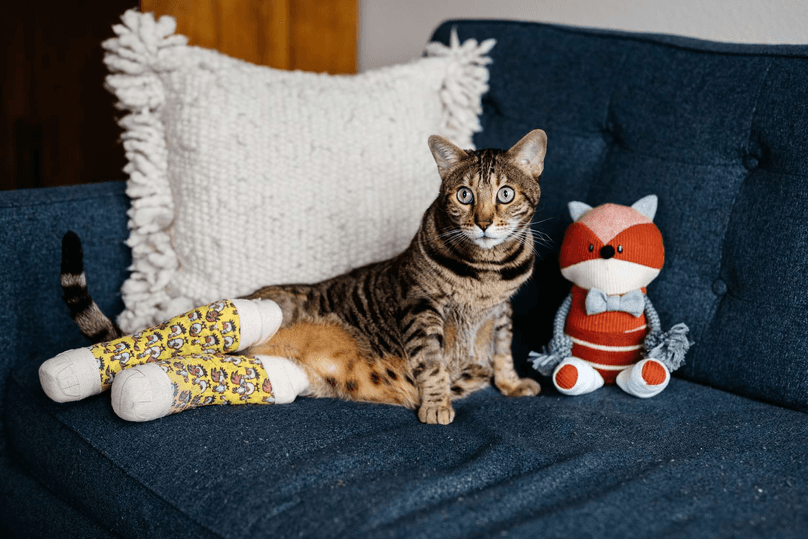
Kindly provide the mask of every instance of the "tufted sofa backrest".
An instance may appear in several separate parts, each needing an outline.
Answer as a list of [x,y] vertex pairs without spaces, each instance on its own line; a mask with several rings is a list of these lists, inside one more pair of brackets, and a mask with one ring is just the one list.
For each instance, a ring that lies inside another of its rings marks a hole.
[[538,259],[533,281],[515,298],[516,322],[522,341],[519,354],[548,342],[554,313],[570,288],[560,275],[557,255],[563,233],[571,221],[565,205],[575,199],[594,205],[609,202],[629,205],[647,194],[659,195],[659,208],[655,220],[665,239],[666,265],[647,291],[667,328],[680,321],[689,324],[695,344],[677,375],[743,395],[808,412],[808,46],[757,46],[721,44],[684,38],[596,31],[542,24],[498,21],[452,21],[437,29],[433,39],[446,42],[453,26],[461,38],[496,39],[490,67],[490,90],[484,98],[483,131],[474,138],[477,147],[508,147],[533,128],[544,128],[549,139],[536,228],[549,235],[551,242],[537,245]]

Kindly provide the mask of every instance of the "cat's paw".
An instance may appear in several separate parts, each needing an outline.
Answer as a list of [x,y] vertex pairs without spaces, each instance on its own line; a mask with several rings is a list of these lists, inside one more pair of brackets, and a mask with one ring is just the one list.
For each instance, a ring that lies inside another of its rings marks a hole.
[[540,393],[540,384],[534,380],[527,378],[520,378],[517,383],[505,382],[496,383],[497,387],[505,396],[514,397],[534,396]]
[[418,415],[421,422],[428,424],[439,424],[446,425],[452,422],[455,417],[455,411],[451,405],[437,405],[425,404],[420,407],[418,411]]

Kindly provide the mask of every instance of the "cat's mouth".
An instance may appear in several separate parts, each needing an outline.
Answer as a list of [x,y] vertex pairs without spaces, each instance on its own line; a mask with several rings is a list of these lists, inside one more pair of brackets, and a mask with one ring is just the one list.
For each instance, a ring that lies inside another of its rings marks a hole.
[[490,249],[502,243],[510,238],[513,231],[506,229],[493,230],[490,228],[486,230],[476,230],[476,237],[471,238],[474,243],[479,247],[485,249]]
[[479,247],[484,249],[488,249],[492,248],[501,243],[505,240],[505,237],[494,236],[487,232],[483,232],[482,234],[472,240]]

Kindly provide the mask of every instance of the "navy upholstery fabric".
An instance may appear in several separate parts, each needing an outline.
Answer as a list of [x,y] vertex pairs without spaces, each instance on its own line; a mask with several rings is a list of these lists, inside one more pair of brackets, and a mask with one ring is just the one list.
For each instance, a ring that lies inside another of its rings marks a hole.
[[808,412],[808,318],[800,314],[808,307],[808,103],[803,95],[808,79],[808,47],[722,45],[689,39],[590,31],[565,27],[494,21],[446,22],[435,34],[445,42],[454,26],[462,39],[496,37],[489,92],[484,98],[483,131],[474,139],[478,147],[507,147],[537,126],[549,134],[538,229],[550,234],[552,245],[539,247],[540,261],[532,285],[524,289],[516,301],[521,327],[534,349],[549,342],[553,315],[570,287],[559,274],[557,250],[570,219],[565,204],[576,199],[594,205],[611,202],[629,205],[648,193],[660,196],[656,220],[666,244],[666,265],[647,291],[666,327],[685,321],[696,343],[677,375],[744,395]]
[[[85,244],[85,267],[93,282],[93,292],[102,309],[114,313],[122,309],[119,291],[131,262],[129,250],[123,243],[127,235],[126,214],[129,205],[122,181],[88,186],[4,192],[0,193],[0,318],[0,400],[3,396],[7,375],[14,367],[31,367],[67,348],[85,345],[86,341],[77,331],[61,298],[59,276],[61,237],[70,228],[80,234]],[[72,500],[72,496],[57,497],[42,487],[13,461],[14,449],[8,447],[4,426],[7,416],[16,417],[20,410],[13,404],[3,407],[0,424],[0,521],[17,535],[29,537],[101,537],[106,526],[75,511],[64,500]],[[30,443],[47,446],[48,436]],[[18,451],[26,451],[26,443],[16,445]]]
[[558,271],[556,250],[568,222],[567,201],[631,203],[652,191],[661,197],[657,221],[667,241],[667,266],[648,290],[666,326],[687,321],[697,341],[680,376],[658,397],[640,401],[612,386],[582,397],[561,397],[545,379],[541,396],[508,400],[491,388],[456,403],[457,417],[450,426],[423,426],[412,411],[386,406],[303,398],[290,405],[206,407],[142,424],[122,422],[112,412],[107,394],[60,406],[43,395],[36,374],[39,363],[61,350],[85,344],[61,303],[58,276],[60,243],[64,230],[73,229],[83,237],[90,289],[106,313],[121,311],[119,289],[131,260],[125,245],[127,200],[121,183],[0,194],[0,324],[3,435],[0,439],[0,523],[17,536],[122,536],[397,537],[541,537],[808,536],[808,415],[761,399],[806,411],[805,272],[806,221],[805,106],[799,99],[806,77],[808,48],[717,45],[676,38],[597,32],[537,24],[467,21],[443,25],[435,35],[445,42],[453,25],[462,38],[498,38],[477,146],[507,147],[533,127],[545,128],[550,139],[538,227],[555,241],[540,247],[536,276],[517,296],[517,367],[527,374],[526,352],[548,341],[553,313],[569,289]]
[[62,300],[59,280],[62,237],[67,230],[75,230],[83,240],[85,253],[85,268],[91,280],[94,296],[104,312],[117,313],[123,309],[119,291],[131,263],[130,249],[123,243],[128,235],[126,213],[129,206],[123,182],[111,182],[98,185],[4,192],[0,195],[0,298],[4,298],[0,314],[0,380],[5,380],[8,370],[23,361],[42,361],[68,348],[86,345],[87,341],[77,331]]
[[548,388],[536,399],[507,399],[491,388],[456,403],[457,417],[450,426],[424,426],[411,411],[396,407],[304,398],[285,406],[240,406],[199,408],[145,424],[128,423],[114,416],[106,394],[64,407],[48,401],[37,387],[35,369],[15,372],[6,391],[17,407],[8,427],[14,440],[28,445],[20,457],[47,487],[123,536],[264,537],[489,537],[506,530],[513,537],[543,537],[788,536],[796,530],[808,530],[808,415],[677,379],[655,399],[639,400],[611,387],[580,398],[567,398]]
[[[119,291],[131,262],[130,250],[123,243],[128,234],[126,212],[129,206],[122,181],[86,186],[4,192],[0,193],[0,327],[0,400],[3,396],[7,375],[14,367],[33,367],[63,350],[88,344],[76,329],[61,298],[59,279],[61,238],[66,230],[72,229],[81,235],[85,248],[85,268],[93,283],[94,297],[105,312],[116,313],[123,309]],[[13,462],[14,449],[8,447],[4,426],[7,416],[17,416],[19,409],[13,404],[3,407],[0,420],[0,520],[8,530],[16,530],[17,535],[29,537],[101,537],[103,528],[98,522],[74,511],[62,500],[72,500],[72,496],[55,497]],[[29,443],[47,446],[47,436]],[[26,451],[27,440],[17,446],[17,451]]]

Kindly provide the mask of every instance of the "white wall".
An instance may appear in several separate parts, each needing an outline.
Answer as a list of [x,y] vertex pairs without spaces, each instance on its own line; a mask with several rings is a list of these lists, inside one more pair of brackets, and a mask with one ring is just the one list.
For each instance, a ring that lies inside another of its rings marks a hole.
[[718,41],[752,43],[779,43],[808,44],[808,0],[473,0],[359,0],[359,69],[364,70],[402,62],[419,57],[434,28],[443,20],[455,18],[492,18],[550,22],[581,26],[674,34]]

